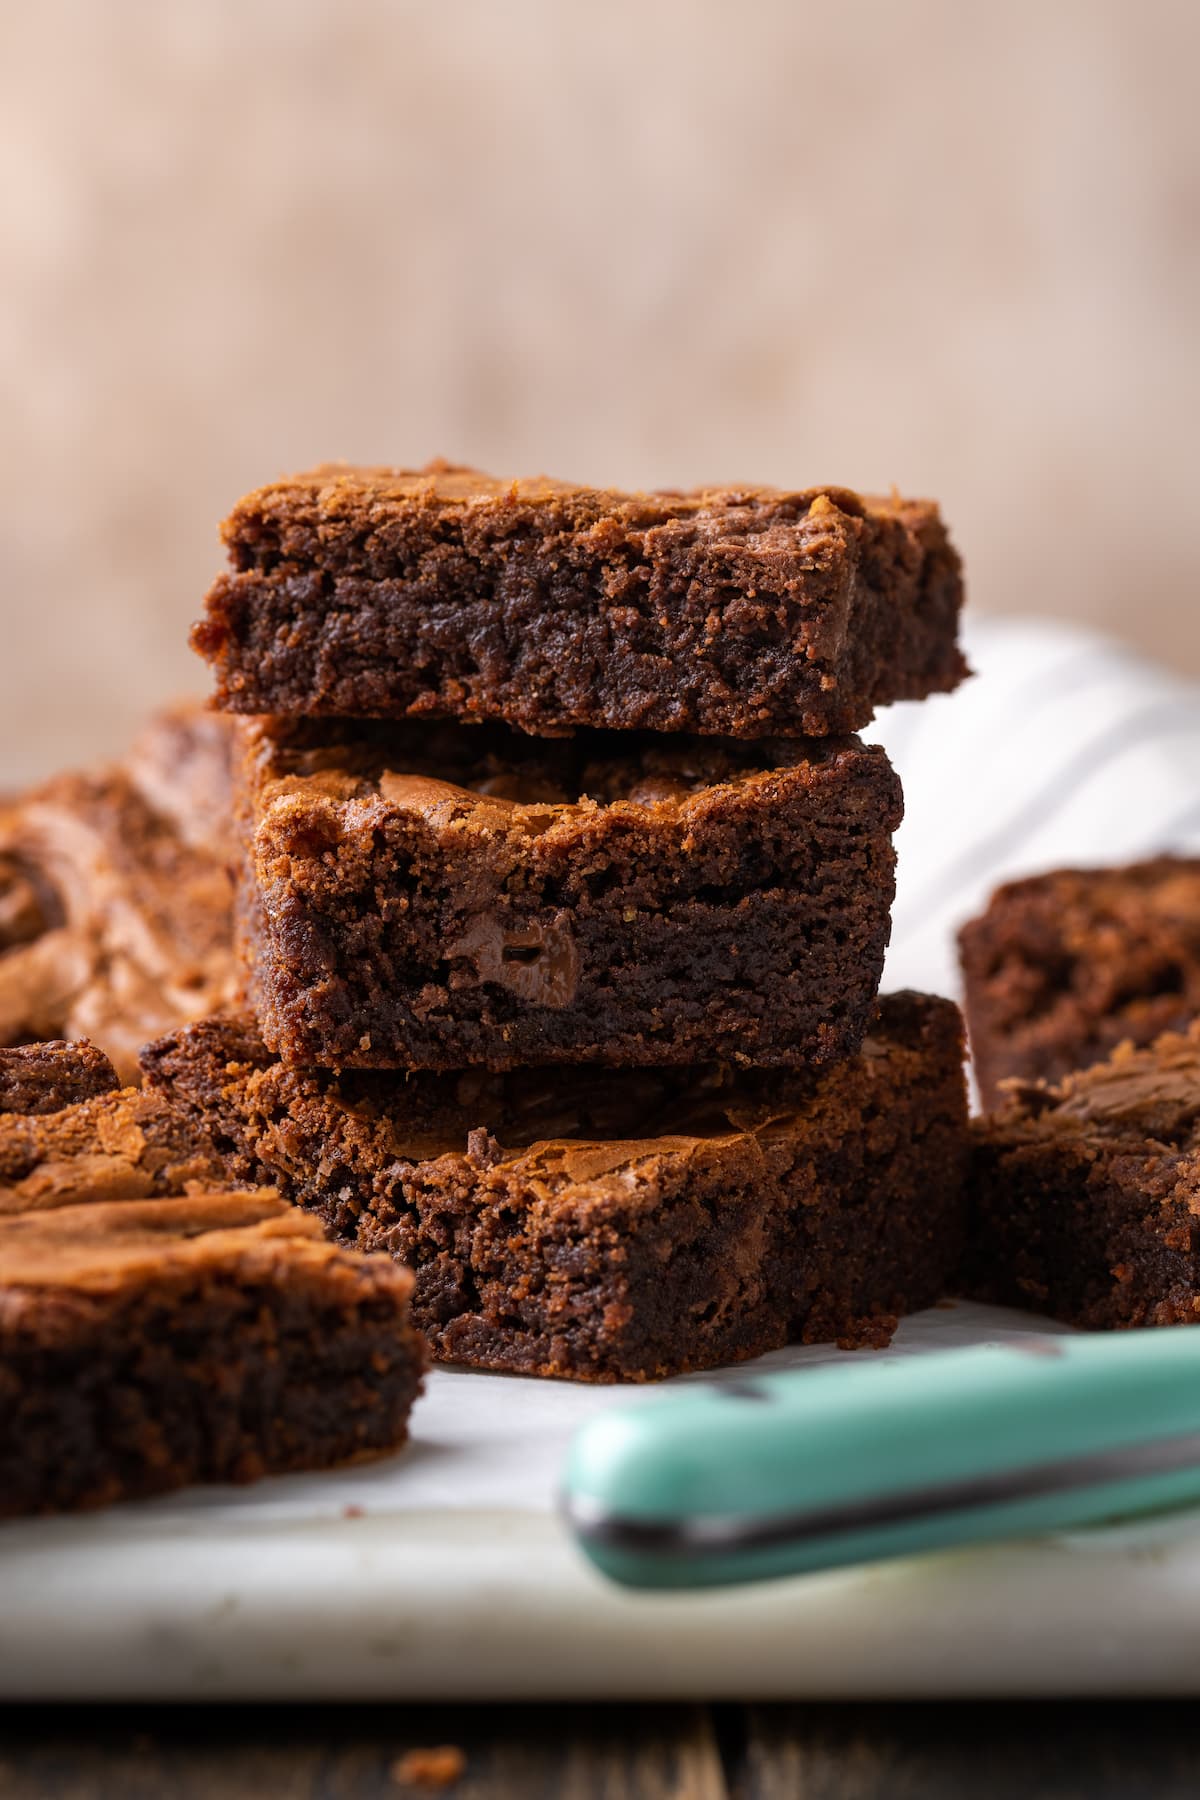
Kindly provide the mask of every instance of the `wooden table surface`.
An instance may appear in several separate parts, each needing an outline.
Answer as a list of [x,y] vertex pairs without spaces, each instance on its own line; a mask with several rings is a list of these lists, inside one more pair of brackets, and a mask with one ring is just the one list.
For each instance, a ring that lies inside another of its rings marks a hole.
[[[1190,1702],[1161,1703],[751,1706],[231,1707],[0,1707],[0,1800],[349,1800],[396,1800],[441,1791],[456,1800],[963,1800],[1188,1800],[1200,1793],[1200,1723]],[[453,1744],[465,1754],[465,1772],[451,1787],[435,1790],[404,1779],[406,1752]]]

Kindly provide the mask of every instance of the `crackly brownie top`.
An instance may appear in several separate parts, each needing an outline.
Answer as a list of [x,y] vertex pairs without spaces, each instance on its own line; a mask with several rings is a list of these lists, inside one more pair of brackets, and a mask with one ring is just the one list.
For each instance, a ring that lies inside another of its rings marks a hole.
[[1082,1139],[1100,1149],[1135,1146],[1185,1152],[1200,1149],[1200,1024],[1199,1020],[1185,1033],[1166,1033],[1144,1049],[1123,1042],[1107,1061],[1067,1075],[1056,1085],[1007,1082],[1008,1103],[980,1128],[986,1136],[1024,1140]]
[[124,759],[124,769],[152,811],[171,823],[183,844],[206,849],[225,859],[231,855],[231,807],[233,728],[231,719],[195,701],[185,701],[160,709],[145,723]]
[[996,945],[997,956],[1023,952],[1032,959],[1070,955],[1080,958],[1074,977],[1086,984],[1105,980],[1111,965],[1127,964],[1134,951],[1189,943],[1200,954],[1200,859],[1162,856],[1118,868],[1064,869],[1007,883],[995,890],[985,913],[962,928],[964,944]]
[[0,1215],[114,1199],[178,1193],[206,1181],[220,1186],[221,1171],[204,1124],[177,1111],[163,1094],[139,1089],[120,1089],[81,1101],[44,1116],[0,1112]]
[[[336,1159],[387,1165],[467,1158],[478,1170],[503,1166],[524,1179],[556,1191],[573,1184],[625,1178],[632,1166],[691,1156],[703,1143],[744,1141],[777,1131],[802,1134],[809,1109],[829,1109],[828,1091],[843,1082],[846,1066],[797,1071],[734,1071],[718,1065],[690,1069],[518,1069],[501,1075],[473,1069],[456,1075],[345,1072],[340,1076],[286,1070],[266,1052],[250,1018],[230,1015],[185,1028],[146,1049],[148,1091],[164,1090],[181,1105],[189,1102],[212,1121],[232,1115],[251,1121],[261,1154],[291,1162],[312,1129],[328,1135]],[[899,1106],[907,1089],[962,1063],[962,1031],[959,1010],[949,1001],[906,992],[886,997],[853,1069],[874,1070],[881,1094],[892,1091]],[[861,1117],[847,1118],[846,1129],[861,1130]]]
[[281,1242],[286,1254],[297,1242],[314,1245],[319,1256],[337,1250],[324,1244],[320,1222],[283,1201],[272,1189],[249,1192],[198,1193],[161,1199],[118,1201],[0,1217],[0,1287],[66,1288],[105,1291],[131,1280],[158,1280],[175,1271],[230,1263],[252,1247]]
[[[228,788],[230,736],[223,722],[217,737],[203,750],[185,717],[157,721],[130,763],[57,776],[0,812],[0,1045],[60,1037],[89,1037],[99,1044],[126,1078],[136,1073],[139,1046],[174,1022],[212,1011],[230,1000],[235,983],[232,937],[232,899],[225,846],[218,846],[214,820],[221,777]],[[196,785],[213,796],[207,816],[187,796]]]
[[241,499],[221,529],[236,568],[268,568],[280,560],[319,561],[325,566],[371,568],[389,554],[388,527],[398,516],[458,514],[491,535],[504,536],[533,514],[549,532],[591,536],[596,555],[604,555],[607,535],[664,531],[698,546],[736,546],[753,551],[764,563],[801,554],[817,566],[839,549],[838,523],[879,517],[898,520],[917,535],[939,520],[936,505],[931,501],[861,496],[837,485],[795,490],[733,484],[685,492],[622,493],[545,478],[499,479],[477,470],[436,460],[422,470],[328,464],[271,483]]
[[1200,897],[1200,859],[1165,855],[1118,867],[1062,869],[1009,882],[997,889],[990,906],[995,907],[1044,895],[1053,896],[1056,906],[1069,908],[1069,917],[1064,920],[1064,930],[1084,929],[1090,920],[1102,920],[1107,913],[1146,912],[1195,921]]
[[118,1088],[120,1084],[110,1060],[89,1041],[67,1042],[61,1040],[0,1049],[0,1115],[7,1113],[29,1116],[50,1114]]
[[883,753],[851,738],[812,741],[666,736],[652,732],[581,729],[571,738],[537,739],[502,725],[276,719],[241,723],[251,775],[263,805],[281,796],[357,800],[379,799],[421,811],[439,810],[465,800],[482,813],[545,812],[626,803],[644,808],[681,805],[715,787],[742,784],[779,768],[806,772],[815,780],[833,771],[841,758],[883,762]]

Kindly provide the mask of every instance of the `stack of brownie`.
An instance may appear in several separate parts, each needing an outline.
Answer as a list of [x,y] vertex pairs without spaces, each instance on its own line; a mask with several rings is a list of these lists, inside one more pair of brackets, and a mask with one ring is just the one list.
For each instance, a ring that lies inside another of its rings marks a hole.
[[643,1379],[747,1357],[796,1339],[885,1342],[899,1313],[937,1297],[960,1249],[965,1106],[958,1013],[948,1002],[907,994],[876,1004],[890,921],[900,788],[883,752],[853,737],[881,703],[949,689],[959,681],[960,567],[933,505],[825,489],[624,496],[546,481],[504,482],[437,464],[420,473],[329,466],[249,495],[224,527],[232,568],[215,583],[193,642],[216,670],[216,706],[244,717],[235,769],[238,946],[249,1007],[175,1031],[145,1053],[146,1080],[218,1144],[229,1180],[272,1187],[315,1212],[341,1244],[390,1252],[416,1273],[413,1311],[435,1357],[495,1369],[590,1379]]

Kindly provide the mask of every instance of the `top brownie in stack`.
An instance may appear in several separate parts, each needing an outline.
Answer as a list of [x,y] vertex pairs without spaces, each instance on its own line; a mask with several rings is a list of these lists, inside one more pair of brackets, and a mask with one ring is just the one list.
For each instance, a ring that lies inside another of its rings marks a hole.
[[331,465],[269,485],[241,501],[223,528],[233,569],[216,580],[192,643],[215,668],[219,706],[244,713],[398,718],[416,714],[499,721],[542,736],[588,727],[747,737],[840,735],[863,727],[879,704],[950,690],[967,672],[955,638],[963,591],[959,561],[932,502],[865,498],[838,488],[791,492],[757,488],[717,489],[687,494],[618,494],[546,480],[504,481],[437,462],[422,472]]

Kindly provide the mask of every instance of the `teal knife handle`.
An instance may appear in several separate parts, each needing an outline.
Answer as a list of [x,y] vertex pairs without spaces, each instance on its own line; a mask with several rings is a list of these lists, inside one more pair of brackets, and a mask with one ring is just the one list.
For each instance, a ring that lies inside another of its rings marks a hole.
[[613,1408],[589,1421],[574,1439],[566,1473],[563,1509],[585,1552],[607,1576],[634,1587],[692,1587],[772,1577],[962,1545],[1059,1531],[1130,1514],[1200,1504],[1200,1330],[1180,1327],[1104,1335],[1029,1336],[1007,1344],[770,1373],[728,1371],[709,1381],[680,1383],[650,1399]]

